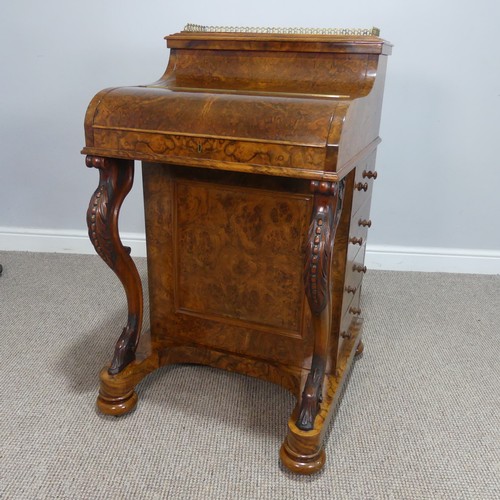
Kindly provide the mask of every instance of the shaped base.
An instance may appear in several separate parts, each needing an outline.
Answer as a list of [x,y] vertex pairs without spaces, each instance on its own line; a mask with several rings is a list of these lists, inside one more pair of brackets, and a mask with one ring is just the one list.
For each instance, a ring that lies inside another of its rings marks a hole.
[[137,393],[133,391],[124,397],[115,397],[109,396],[100,392],[96,403],[98,408],[103,414],[115,416],[119,416],[131,412],[136,406],[138,399]]
[[321,470],[325,462],[325,452],[323,446],[325,434],[335,410],[343,385],[347,378],[355,355],[361,342],[362,326],[363,322],[362,318],[356,318],[352,323],[350,329],[350,338],[343,342],[341,351],[339,355],[336,374],[326,374],[323,384],[323,398],[319,412],[314,422],[314,428],[309,431],[303,431],[296,426],[296,420],[300,405],[299,401],[288,421],[288,434],[281,448],[280,455],[283,465],[291,471],[300,474],[312,474]]
[[[149,333],[142,335],[136,359],[117,375],[110,375],[107,366],[100,373],[101,384],[97,404],[100,411],[108,415],[119,416],[134,410],[138,399],[134,388],[143,378],[161,366],[176,363],[191,363],[202,364],[250,375],[282,385],[296,395],[300,395],[301,384],[308,372],[290,367],[271,365],[265,362],[234,355],[212,351],[199,347],[172,344],[159,346],[151,344]],[[288,421],[288,434],[280,450],[280,457],[284,466],[292,472],[300,474],[312,474],[322,469],[326,459],[325,451],[323,447],[324,436],[334,412],[339,396],[350,369],[354,356],[360,349],[361,342],[362,318],[357,318],[351,325],[351,338],[343,343],[338,362],[336,375],[329,374],[324,377],[322,402],[312,430],[306,431],[300,429],[295,425],[300,409],[300,397]]]
[[290,448],[286,440],[282,445],[280,451],[280,457],[281,461],[286,468],[292,472],[304,475],[309,475],[317,472],[321,470],[326,460],[326,454],[323,448],[320,449],[318,453],[310,455],[299,454]]

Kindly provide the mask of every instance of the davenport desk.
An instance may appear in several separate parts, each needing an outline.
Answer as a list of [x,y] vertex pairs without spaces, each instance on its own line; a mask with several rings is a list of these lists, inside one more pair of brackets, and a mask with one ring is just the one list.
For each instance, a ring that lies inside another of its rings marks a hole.
[[[130,411],[138,401],[134,387],[153,370],[170,363],[198,363],[258,377],[292,390],[297,400],[280,454],[284,466],[304,475],[319,470],[325,462],[324,434],[355,354],[362,352],[360,296],[369,216],[377,144],[386,65],[392,47],[371,30],[259,30],[218,29],[189,25],[182,32],[166,37],[171,56],[164,77],[150,85],[105,89],[90,102],[85,121],[87,166],[99,169],[100,183],[91,199],[87,216],[90,239],[98,253],[125,286],[129,318],[118,340],[111,363],[102,370],[98,407],[105,414],[119,415]],[[142,160],[151,322],[151,330],[142,334],[143,300],[140,278],[128,249],[119,241],[118,222],[120,207],[132,185],[134,160]]]

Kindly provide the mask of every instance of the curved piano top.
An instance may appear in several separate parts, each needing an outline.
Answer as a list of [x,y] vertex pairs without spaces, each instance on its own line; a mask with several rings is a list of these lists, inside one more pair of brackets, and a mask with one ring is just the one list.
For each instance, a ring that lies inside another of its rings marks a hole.
[[150,85],[106,89],[95,96],[88,109],[85,122],[86,145],[82,153],[166,163],[314,179],[337,180],[350,171],[357,159],[370,153],[379,142],[378,133],[386,60],[392,46],[377,36],[183,31],[165,38],[171,51],[167,70],[161,79]]

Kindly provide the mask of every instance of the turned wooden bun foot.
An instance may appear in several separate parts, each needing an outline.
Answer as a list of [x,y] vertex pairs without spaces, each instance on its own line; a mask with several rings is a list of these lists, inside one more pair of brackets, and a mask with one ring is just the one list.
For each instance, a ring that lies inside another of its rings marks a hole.
[[97,399],[97,407],[103,414],[115,416],[119,416],[132,411],[136,406],[138,399],[136,391],[132,391],[124,396],[111,396],[100,393]]
[[103,414],[116,416],[120,416],[133,410],[137,403],[138,397],[134,389],[137,381],[133,376],[133,366],[132,366],[116,375],[110,375],[107,367],[102,369],[100,375],[101,382],[97,402],[97,407]]
[[363,340],[361,340],[358,345],[355,352],[355,356],[358,356],[362,354],[364,350],[364,345],[362,341]]
[[280,458],[284,466],[292,472],[305,475],[313,474],[320,471],[324,465],[326,457],[325,451],[322,447],[317,454],[309,455],[305,455],[299,454],[290,449],[285,440],[280,450]]

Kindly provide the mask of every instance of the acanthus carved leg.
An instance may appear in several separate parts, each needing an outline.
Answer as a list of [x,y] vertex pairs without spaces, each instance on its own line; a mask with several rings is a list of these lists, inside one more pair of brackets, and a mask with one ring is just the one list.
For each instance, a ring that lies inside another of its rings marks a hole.
[[120,208],[124,199],[132,187],[134,170],[133,161],[91,156],[86,156],[86,165],[90,168],[98,168],[100,175],[99,184],[91,199],[87,213],[87,221],[90,239],[99,255],[115,273],[123,285],[126,293],[128,308],[128,321],[116,345],[112,362],[108,372],[112,375],[116,374],[135,359],[135,351],[139,340],[142,323],[143,307],[143,298],[141,280],[136,267],[130,255],[130,248],[123,246],[118,233],[118,219]]
[[295,425],[301,430],[308,431],[314,429],[314,422],[319,410],[322,399],[323,382],[325,375],[331,328],[330,274],[331,260],[336,229],[340,216],[343,186],[335,183],[311,181],[311,189],[314,194],[314,207],[308,235],[308,246],[306,252],[306,261],[304,275],[304,282],[305,290],[312,316],[314,335],[314,349],[310,372],[307,378],[302,395],[299,414]]

